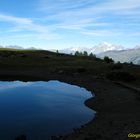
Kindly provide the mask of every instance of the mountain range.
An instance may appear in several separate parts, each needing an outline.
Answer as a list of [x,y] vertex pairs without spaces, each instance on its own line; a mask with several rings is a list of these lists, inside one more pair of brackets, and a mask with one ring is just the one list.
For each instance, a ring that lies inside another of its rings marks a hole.
[[[129,62],[127,63],[133,62],[135,64],[139,64],[140,66],[140,46],[137,46],[133,48],[127,48],[127,49],[124,47],[120,45],[116,45],[105,42],[101,43],[90,48],[84,47],[72,47],[64,49],[59,50],[59,52],[69,54],[73,53],[71,54],[73,54],[77,51],[82,52],[87,51],[88,54],[92,53],[96,55],[96,56],[100,58],[105,58],[103,57],[107,56],[111,58],[116,62],[120,61],[120,62],[124,63],[122,62]],[[26,49],[24,48],[24,47],[13,45],[9,45],[11,46],[0,46],[0,48],[11,48],[20,49]],[[31,48],[25,48],[28,49],[32,49],[30,50],[38,49],[34,47],[29,47]],[[55,51],[57,50],[52,49],[54,50],[49,50],[52,51],[57,52]]]
[[134,62],[132,63],[140,65],[140,47],[138,48],[136,48],[124,50],[116,51],[118,50],[108,51],[104,52],[97,55],[97,57],[104,58],[106,56],[110,57],[111,58],[115,61],[117,62],[119,61],[123,63],[126,62],[131,63],[129,62]]
[[73,54],[77,51],[81,52],[86,51],[89,53],[97,54],[112,50],[123,50],[124,48],[124,47],[120,45],[116,45],[110,44],[106,42],[102,42],[104,43],[101,43],[90,48],[84,47],[72,47],[64,49],[58,50],[62,53],[67,53],[68,54],[73,53]]
[[107,56],[111,58],[116,62],[120,61],[120,62],[124,63],[122,62],[129,62],[127,63],[133,62],[135,64],[139,64],[140,66],[140,46],[136,46],[136,47],[129,49],[128,47],[127,49],[124,47],[120,45],[108,44],[110,43],[105,42],[94,46],[90,48],[76,47],[77,48],[73,47],[65,49],[59,50],[61,53],[65,53],[70,54],[70,53],[74,54],[77,51],[81,52],[86,51],[87,51],[88,54],[92,53],[97,55],[96,56],[100,58],[105,58],[103,57]]

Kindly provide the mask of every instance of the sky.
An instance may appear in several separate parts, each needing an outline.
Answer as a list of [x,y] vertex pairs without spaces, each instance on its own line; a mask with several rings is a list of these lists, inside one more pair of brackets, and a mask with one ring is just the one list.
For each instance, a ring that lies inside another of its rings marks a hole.
[[121,45],[125,47],[133,47],[140,44],[140,0],[0,0],[0,45],[4,46],[11,45],[16,45],[26,47],[35,47],[45,49],[59,49],[73,47],[91,47],[102,42],[108,42],[112,44],[116,44]]

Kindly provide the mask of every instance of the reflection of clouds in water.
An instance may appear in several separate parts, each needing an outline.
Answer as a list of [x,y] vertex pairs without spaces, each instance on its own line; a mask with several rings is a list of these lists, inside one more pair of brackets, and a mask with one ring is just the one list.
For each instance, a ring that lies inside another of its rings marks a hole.
[[30,87],[34,89],[45,89],[47,92],[52,93],[63,93],[61,94],[65,93],[65,95],[71,95],[71,97],[73,96],[77,97],[81,96],[82,93],[82,96],[90,98],[88,97],[92,96],[91,92],[86,90],[85,88],[81,88],[81,87],[75,85],[71,85],[66,83],[60,82],[56,80],[53,81],[50,81],[46,82],[42,81],[32,82],[23,82],[19,81],[3,82],[1,80],[0,85],[0,90],[4,90],[17,88],[22,87]]
[[20,87],[24,87],[32,84],[32,82],[27,82],[15,81],[11,81],[9,82],[0,82],[0,90],[12,89],[15,88]]
[[60,91],[65,93],[69,93],[72,94],[73,92],[73,94],[77,93],[75,94],[80,93],[79,95],[82,94],[89,97],[89,93],[90,94],[92,93],[84,88],[78,87],[80,86],[72,85],[65,83],[57,81],[49,81],[49,82],[51,86],[53,83],[53,88]]
[[35,87],[44,88],[52,92],[53,94],[53,92],[56,93],[62,93],[71,94],[72,97],[72,94],[77,94],[77,97],[79,92],[79,97],[81,93],[82,94],[86,97],[89,97],[90,94],[92,96],[91,92],[86,90],[85,88],[81,88],[81,87],[75,85],[71,85],[66,83],[60,82],[56,80],[52,80],[54,81],[43,82],[41,81],[32,83],[32,88],[33,86]]

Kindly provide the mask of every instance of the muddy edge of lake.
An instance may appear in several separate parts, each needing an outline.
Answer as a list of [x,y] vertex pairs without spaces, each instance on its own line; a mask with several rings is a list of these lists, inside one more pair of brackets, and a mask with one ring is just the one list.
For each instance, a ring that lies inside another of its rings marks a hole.
[[85,103],[87,106],[96,111],[97,111],[96,117],[88,123],[78,129],[74,129],[74,132],[65,136],[59,136],[59,140],[115,140],[128,140],[128,134],[131,133],[140,133],[140,97],[139,93],[124,87],[120,85],[117,85],[110,81],[106,79],[103,79],[98,77],[87,75],[77,75],[79,74],[73,75],[67,75],[44,73],[39,73],[39,74],[32,71],[33,72],[25,72],[17,75],[16,72],[1,72],[0,76],[0,80],[14,80],[31,81],[35,81],[39,80],[44,81],[53,80],[57,80],[71,84],[80,86],[85,88],[95,94],[95,97],[87,100]]

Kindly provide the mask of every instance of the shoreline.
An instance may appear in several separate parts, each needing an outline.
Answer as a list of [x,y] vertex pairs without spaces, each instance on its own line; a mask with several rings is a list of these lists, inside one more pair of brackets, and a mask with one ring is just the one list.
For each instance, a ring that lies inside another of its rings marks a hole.
[[[140,105],[140,101],[138,100],[139,96],[138,92],[122,86],[105,79],[102,79],[98,80],[92,79],[94,87],[92,89],[91,86],[88,82],[82,81],[75,81],[71,83],[77,85],[77,84],[85,88],[95,94],[95,97],[93,97],[85,101],[85,105],[94,110],[97,111],[95,118],[94,118],[90,121],[84,125],[77,129],[72,133],[65,136],[58,138],[61,140],[91,140],[95,139],[100,140],[128,140],[128,134],[131,133],[138,133],[140,129],[140,110],[137,105]],[[104,98],[106,93],[109,93],[109,97]],[[115,95],[114,93],[115,99],[113,96],[113,92],[115,89]],[[63,82],[67,82],[67,79],[66,81]],[[106,103],[109,102],[111,103]]]
[[5,73],[4,75],[0,75],[0,79],[3,80],[12,80],[31,81],[36,81],[40,80],[44,81],[53,80],[58,80],[62,82],[65,82],[69,84],[72,84],[85,88],[95,94],[95,96],[85,101],[85,105],[94,110],[97,112],[94,118],[86,124],[85,124],[79,128],[74,129],[74,133],[66,134],[67,135],[58,137],[57,139],[64,140],[119,140],[128,140],[128,134],[131,133],[139,132],[140,130],[140,109],[137,107],[140,106],[140,102],[138,93],[129,89],[116,84],[106,79],[103,79],[95,77],[90,77],[90,75],[69,75],[51,74],[37,75],[37,77],[36,78],[34,73],[30,74],[29,73],[22,75],[24,74],[15,75],[15,73]]

